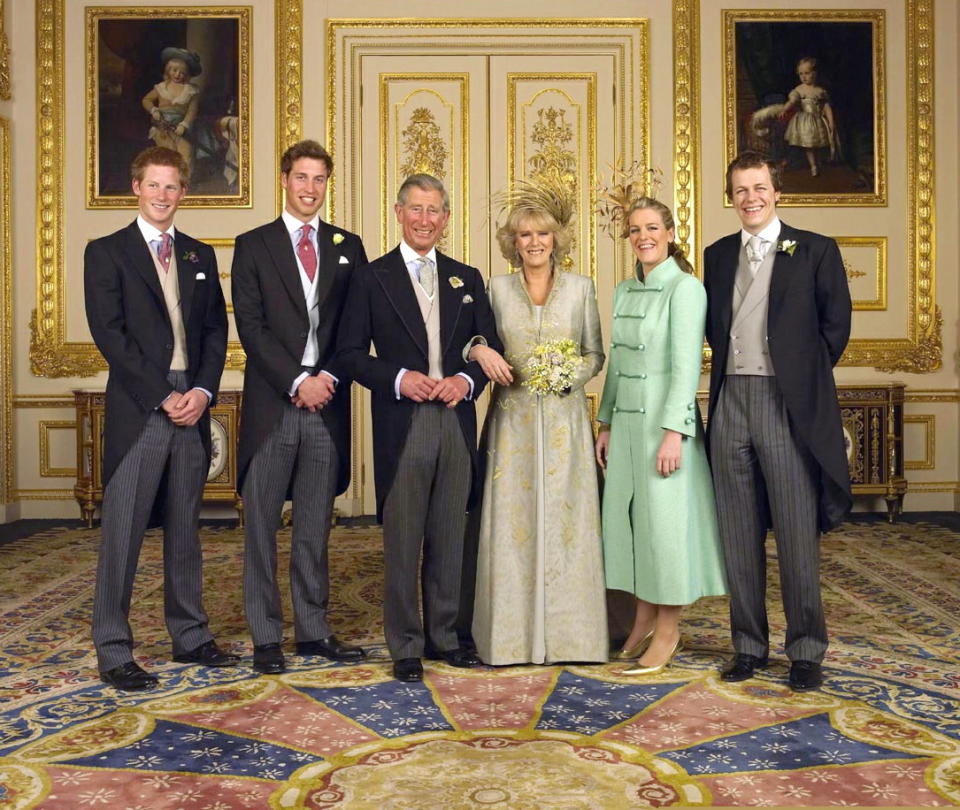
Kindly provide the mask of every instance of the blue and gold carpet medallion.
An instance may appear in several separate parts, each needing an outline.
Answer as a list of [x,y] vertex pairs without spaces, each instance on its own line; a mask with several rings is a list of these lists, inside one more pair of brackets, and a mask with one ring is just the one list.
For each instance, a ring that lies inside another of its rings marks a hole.
[[[350,667],[290,655],[286,675],[253,678],[239,604],[238,534],[226,531],[205,534],[210,623],[223,644],[249,657],[239,669],[208,670],[169,663],[160,615],[159,546],[149,539],[139,582],[138,659],[161,679],[155,692],[121,694],[97,682],[87,638],[96,532],[61,532],[0,548],[0,586],[4,595],[0,731],[0,807],[235,810],[239,808],[513,810],[556,810],[719,805],[960,805],[960,682],[958,674],[957,536],[936,528],[848,526],[843,535],[824,541],[824,564],[828,619],[834,634],[823,691],[795,694],[785,687],[787,665],[781,656],[753,680],[728,685],[717,678],[717,667],[728,653],[724,600],[709,600],[689,611],[684,625],[689,648],[661,675],[643,680],[622,675],[632,662],[588,666],[457,669],[429,661],[422,685],[395,682],[382,645],[369,631],[379,628],[379,552],[373,530],[337,530],[331,580],[343,579],[332,620],[344,638],[373,642],[371,661]],[[782,616],[777,613],[771,633],[782,639]]]

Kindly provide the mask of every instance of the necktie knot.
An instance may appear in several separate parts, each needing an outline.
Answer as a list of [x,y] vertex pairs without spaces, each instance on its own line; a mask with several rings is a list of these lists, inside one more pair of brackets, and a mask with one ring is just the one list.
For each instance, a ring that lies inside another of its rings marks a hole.
[[436,272],[433,261],[428,257],[420,256],[416,258],[418,280],[425,293],[431,298],[434,294],[436,283]]
[[313,242],[310,237],[313,230],[313,226],[308,223],[302,226],[300,239],[297,248],[298,257],[309,280],[312,284],[316,275],[317,267],[317,257]]
[[157,251],[158,258],[164,270],[168,271],[172,252],[172,244],[173,240],[171,235],[165,232],[161,234]]
[[758,264],[762,262],[764,257],[763,245],[763,241],[758,235],[752,235],[748,240],[746,248],[747,250],[747,257],[751,264]]

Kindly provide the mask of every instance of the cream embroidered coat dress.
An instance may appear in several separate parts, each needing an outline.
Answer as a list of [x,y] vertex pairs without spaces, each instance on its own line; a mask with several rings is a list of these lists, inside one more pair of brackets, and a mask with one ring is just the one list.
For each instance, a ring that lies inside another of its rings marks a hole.
[[[706,309],[705,289],[695,277],[683,272],[671,257],[652,269],[644,283],[635,278],[619,283],[615,291],[610,359],[598,419],[612,426],[602,507],[605,569],[607,588],[627,591],[653,604],[688,605],[703,596],[726,594],[712,482],[706,457],[704,435],[696,400],[700,371]],[[656,472],[656,456],[666,428],[685,434],[679,469],[665,479]]]
[[[504,356],[513,368],[514,383],[494,388],[481,440],[481,455],[486,465],[479,543],[473,636],[481,659],[488,664],[539,663],[562,661],[607,661],[608,645],[598,490],[593,441],[584,385],[600,371],[605,357],[593,282],[588,278],[558,270],[552,290],[540,312],[530,301],[521,272],[491,278],[488,293],[505,349]],[[579,345],[583,360],[569,396],[538,396],[522,386],[524,365],[537,344],[567,337]]]

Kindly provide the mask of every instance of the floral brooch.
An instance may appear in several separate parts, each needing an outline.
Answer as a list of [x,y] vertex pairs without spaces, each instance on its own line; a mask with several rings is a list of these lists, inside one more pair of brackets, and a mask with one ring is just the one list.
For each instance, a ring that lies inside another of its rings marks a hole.
[[777,247],[777,251],[786,253],[792,257],[797,247],[797,242],[794,240],[783,240],[778,242]]
[[449,278],[449,282],[452,287],[456,289],[462,287],[464,283],[460,277],[456,276],[452,276]]

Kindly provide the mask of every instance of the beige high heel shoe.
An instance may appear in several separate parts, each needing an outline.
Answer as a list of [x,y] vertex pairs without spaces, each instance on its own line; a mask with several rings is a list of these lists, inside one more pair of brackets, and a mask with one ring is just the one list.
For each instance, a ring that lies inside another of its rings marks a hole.
[[613,660],[630,660],[638,658],[645,652],[653,637],[654,631],[652,630],[631,648],[623,648],[613,655]]
[[650,675],[658,673],[665,669],[672,661],[678,652],[680,652],[683,648],[682,638],[679,638],[665,661],[661,665],[642,667],[636,667],[622,671],[622,675]]

